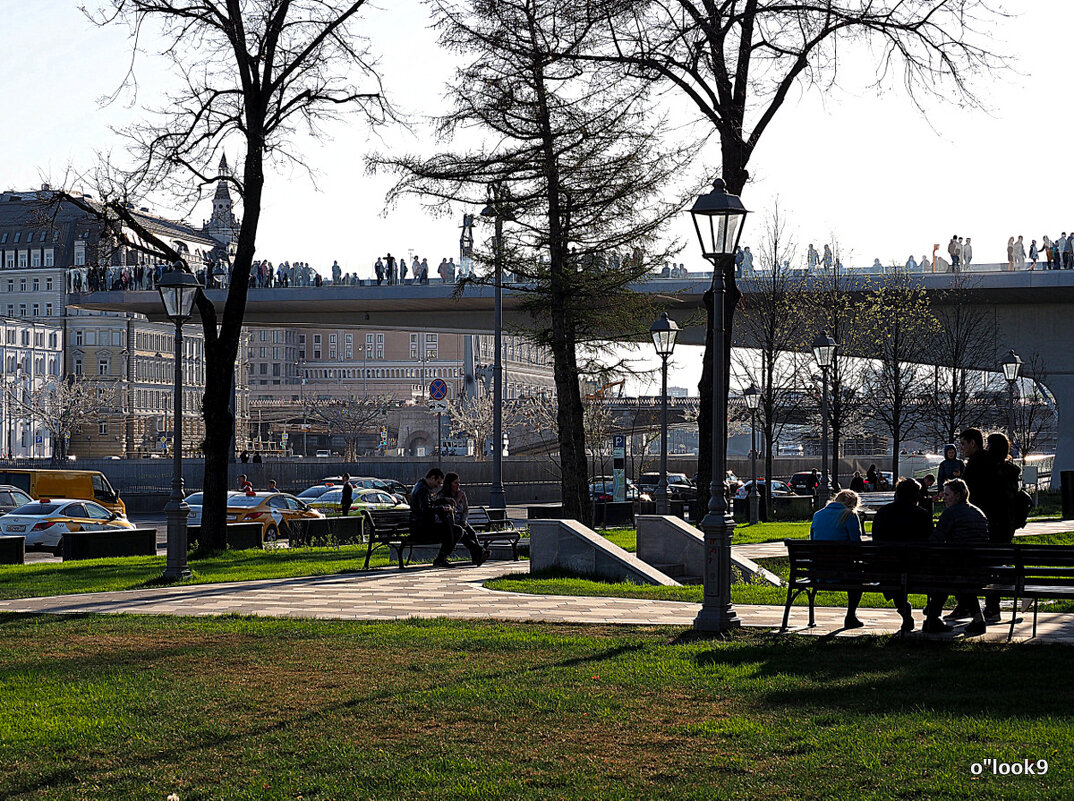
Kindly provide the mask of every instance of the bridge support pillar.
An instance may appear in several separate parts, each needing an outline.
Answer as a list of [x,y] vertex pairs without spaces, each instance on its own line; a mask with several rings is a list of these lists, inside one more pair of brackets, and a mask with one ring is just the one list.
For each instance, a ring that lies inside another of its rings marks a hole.
[[1057,440],[1054,464],[1051,476],[1051,488],[1056,490],[1060,489],[1060,470],[1074,470],[1074,374],[1049,374],[1045,382],[1055,399],[1057,419]]

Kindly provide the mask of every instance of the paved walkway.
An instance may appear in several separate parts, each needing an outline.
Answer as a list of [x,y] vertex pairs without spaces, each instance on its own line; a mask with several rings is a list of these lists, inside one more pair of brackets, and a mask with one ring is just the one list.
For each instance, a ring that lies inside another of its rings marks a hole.
[[[201,616],[227,614],[348,620],[392,620],[439,617],[563,623],[690,626],[699,609],[698,604],[620,598],[531,595],[493,591],[482,587],[484,581],[504,574],[528,573],[528,562],[496,562],[477,568],[465,565],[447,569],[419,566],[403,571],[384,569],[353,574],[213,584],[0,601],[0,611],[56,614],[115,613]],[[817,626],[806,634],[851,636],[896,632],[902,619],[891,609],[865,609],[858,612],[866,627],[848,633],[841,630],[844,609],[818,608]],[[1037,642],[1074,642],[1074,615],[1041,615]],[[740,604],[735,608],[744,625],[773,629],[781,623],[782,607]],[[808,618],[805,608],[794,608],[791,615],[791,626],[803,626]],[[1031,615],[1016,628],[1016,639],[1031,636]],[[1004,640],[1007,626],[992,626],[984,639]]]

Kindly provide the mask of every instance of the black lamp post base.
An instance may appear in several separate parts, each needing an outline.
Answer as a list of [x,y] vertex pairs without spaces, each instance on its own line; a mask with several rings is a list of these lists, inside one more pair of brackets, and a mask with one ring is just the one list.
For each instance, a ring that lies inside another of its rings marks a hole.
[[694,622],[694,630],[706,632],[722,632],[741,625],[730,599],[731,572],[731,541],[735,526],[734,521],[726,512],[720,513],[710,510],[701,523],[704,538],[705,554],[703,606]]

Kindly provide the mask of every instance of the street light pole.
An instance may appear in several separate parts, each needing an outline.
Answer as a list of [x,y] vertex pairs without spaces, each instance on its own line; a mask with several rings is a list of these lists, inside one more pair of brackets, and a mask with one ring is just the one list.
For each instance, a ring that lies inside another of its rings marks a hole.
[[751,526],[759,523],[759,502],[757,480],[757,468],[756,464],[757,450],[756,430],[757,410],[759,405],[760,393],[756,386],[752,384],[743,393],[744,400],[751,413],[751,484],[749,494],[749,521]]
[[664,313],[651,327],[650,332],[657,353],[662,361],[661,424],[660,476],[656,490],[657,515],[668,515],[668,502],[667,461],[668,445],[668,361],[674,349],[679,326]]
[[832,364],[838,346],[835,340],[826,333],[822,333],[813,340],[812,349],[816,360],[821,369],[822,375],[821,405],[822,427],[822,472],[821,483],[817,493],[817,506],[824,506],[827,502],[832,488],[829,473],[828,444],[828,428],[829,422],[828,399],[828,371]]
[[1015,386],[1020,376],[1023,363],[1019,356],[1011,349],[1001,362],[1001,367],[1008,384],[1009,403],[1008,408],[1008,426],[1009,438],[1012,446],[1015,442]]
[[171,496],[164,509],[167,519],[167,553],[166,568],[163,576],[166,581],[174,581],[189,577],[190,573],[186,560],[187,552],[187,522],[189,507],[185,502],[182,470],[183,356],[183,324],[189,319],[196,296],[201,287],[194,275],[175,269],[161,277],[158,287],[167,315],[175,323],[174,402],[173,445],[173,475]]
[[503,223],[514,219],[508,206],[509,196],[506,186],[501,181],[494,181],[488,185],[488,201],[480,216],[493,218],[495,227],[494,320],[493,405],[493,477],[489,504],[491,508],[506,509],[506,501],[502,478],[503,433],[502,428],[502,303],[504,251],[503,244]]
[[733,266],[733,259],[747,211],[737,196],[728,194],[723,179],[716,179],[711,192],[698,198],[690,210],[704,257],[713,264],[712,300],[713,308],[711,333],[713,367],[712,432],[712,479],[707,513],[701,523],[705,549],[703,605],[694,622],[695,631],[722,632],[741,625],[730,599],[731,567],[731,543],[735,524],[726,499],[726,440],[727,436],[726,405],[728,389],[725,373],[725,338],[724,325],[725,269]]

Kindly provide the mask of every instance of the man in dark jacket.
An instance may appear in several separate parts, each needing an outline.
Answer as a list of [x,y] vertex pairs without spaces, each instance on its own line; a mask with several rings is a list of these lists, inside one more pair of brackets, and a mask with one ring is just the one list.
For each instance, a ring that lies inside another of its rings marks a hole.
[[353,488],[350,482],[350,478],[349,473],[344,473],[342,477],[343,483],[341,499],[341,515],[345,517],[348,516],[353,500]]
[[[917,481],[911,478],[900,478],[896,485],[893,502],[878,509],[872,525],[872,538],[875,543],[924,543],[928,541],[933,532],[932,516],[919,505],[921,488]],[[904,592],[896,592],[889,595],[903,619],[902,632],[908,632],[914,629],[913,611]]]
[[[410,533],[415,542],[436,543],[440,545],[440,550],[433,564],[438,567],[452,567],[448,559],[458,542],[463,539],[464,530],[454,523],[454,501],[438,493],[444,481],[444,472],[438,468],[431,468],[425,478],[416,482],[411,492],[410,507]],[[475,567],[487,560],[488,553],[473,539],[467,537],[466,544]]]
[[[982,510],[969,502],[970,494],[966,482],[960,479],[952,479],[943,487],[942,496],[945,508],[929,541],[936,544],[967,545],[988,545],[988,522]],[[986,624],[977,596],[969,594],[958,594],[957,599],[959,609],[967,610],[967,615],[973,619],[966,627],[965,634],[983,634],[986,630]],[[926,609],[926,621],[922,629],[927,633],[945,633],[953,630],[939,618],[948,595],[930,595]]]

